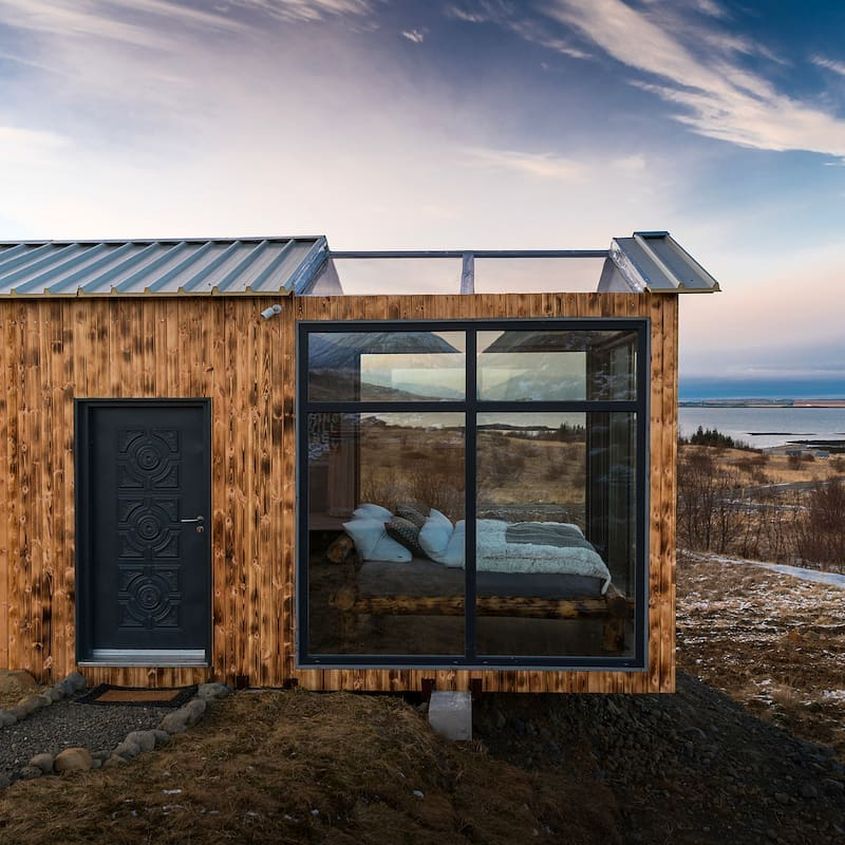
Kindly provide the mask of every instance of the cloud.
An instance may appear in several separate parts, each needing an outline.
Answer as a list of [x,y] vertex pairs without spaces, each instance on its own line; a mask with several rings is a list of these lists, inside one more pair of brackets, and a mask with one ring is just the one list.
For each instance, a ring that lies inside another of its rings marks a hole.
[[492,23],[510,31],[527,41],[575,59],[587,59],[591,56],[582,49],[573,45],[570,40],[548,32],[546,27],[518,13],[518,6],[506,0],[479,0],[471,5],[449,5],[443,11],[447,17],[467,23],[480,24]]
[[288,22],[311,22],[320,21],[332,16],[364,17],[372,14],[376,5],[382,0],[229,0],[229,6],[261,11],[273,18]]
[[424,28],[415,28],[410,30],[404,30],[400,33],[403,37],[415,44],[423,44],[427,30]]
[[681,108],[673,117],[699,134],[745,147],[774,151],[803,150],[845,158],[845,120],[780,93],[763,77],[745,70],[723,54],[704,58],[682,42],[681,37],[662,26],[646,12],[637,11],[619,0],[593,0],[587,4],[571,0],[550,0],[543,10],[553,20],[573,28],[613,58],[646,77],[632,80],[638,86]]
[[586,172],[585,166],[580,162],[555,155],[551,153],[537,153],[479,148],[467,148],[465,152],[470,162],[478,166],[511,171],[544,179],[550,179],[570,182],[582,179]]
[[845,61],[841,61],[825,58],[817,55],[812,58],[812,63],[840,75],[845,76]]

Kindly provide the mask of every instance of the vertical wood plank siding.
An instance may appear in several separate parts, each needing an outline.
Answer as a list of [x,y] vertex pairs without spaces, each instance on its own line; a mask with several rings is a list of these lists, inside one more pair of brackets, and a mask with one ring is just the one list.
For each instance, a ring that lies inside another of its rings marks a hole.
[[[674,690],[675,465],[677,428],[677,298],[673,296],[613,294],[483,294],[464,296],[307,297],[285,300],[281,317],[264,322],[258,312],[278,300],[271,298],[42,299],[0,301],[0,368],[4,381],[0,406],[0,666],[26,669],[42,681],[55,680],[75,668],[74,453],[73,398],[211,397],[212,403],[212,648],[209,668],[85,667],[89,680],[135,685],[178,685],[213,677],[230,682],[243,675],[254,685],[280,686],[292,680],[309,689],[392,690],[421,689],[423,678],[434,678],[438,689],[467,689],[474,678],[488,691],[568,692],[573,691],[657,692]],[[643,672],[297,669],[295,658],[295,325],[297,320],[588,317],[648,317],[651,322],[648,669]]]

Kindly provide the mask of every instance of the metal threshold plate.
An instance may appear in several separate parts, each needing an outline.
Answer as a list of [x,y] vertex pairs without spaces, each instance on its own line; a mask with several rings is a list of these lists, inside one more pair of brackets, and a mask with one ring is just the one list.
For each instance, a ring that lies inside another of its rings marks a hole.
[[149,666],[194,666],[207,664],[205,649],[149,650],[99,649],[93,649],[90,658],[82,663],[106,664],[126,666],[132,665]]

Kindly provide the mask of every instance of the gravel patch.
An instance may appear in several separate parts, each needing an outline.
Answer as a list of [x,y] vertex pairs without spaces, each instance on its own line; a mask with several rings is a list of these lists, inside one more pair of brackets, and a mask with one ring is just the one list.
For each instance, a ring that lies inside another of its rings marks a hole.
[[150,730],[156,728],[166,714],[172,712],[171,708],[147,707],[132,705],[84,705],[71,700],[64,700],[36,711],[23,721],[0,730],[0,775],[7,774],[12,780],[34,755],[45,752],[55,755],[65,748],[80,746],[88,748],[92,752],[109,751],[125,739],[126,735],[133,730]]

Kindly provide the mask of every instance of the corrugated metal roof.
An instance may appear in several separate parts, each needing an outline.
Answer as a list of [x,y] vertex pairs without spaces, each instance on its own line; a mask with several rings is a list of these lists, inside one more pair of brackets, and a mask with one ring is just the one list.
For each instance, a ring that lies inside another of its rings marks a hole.
[[[670,236],[668,232],[634,232],[631,237],[614,238],[609,253],[611,259],[629,288],[638,292],[654,292],[683,293],[714,292],[720,290],[718,282]],[[610,285],[604,288],[600,285],[599,290],[610,289]]]
[[307,285],[329,252],[325,236],[230,239],[140,240],[126,241],[26,242],[0,243],[0,296],[56,296],[232,295],[287,294],[297,292]]

